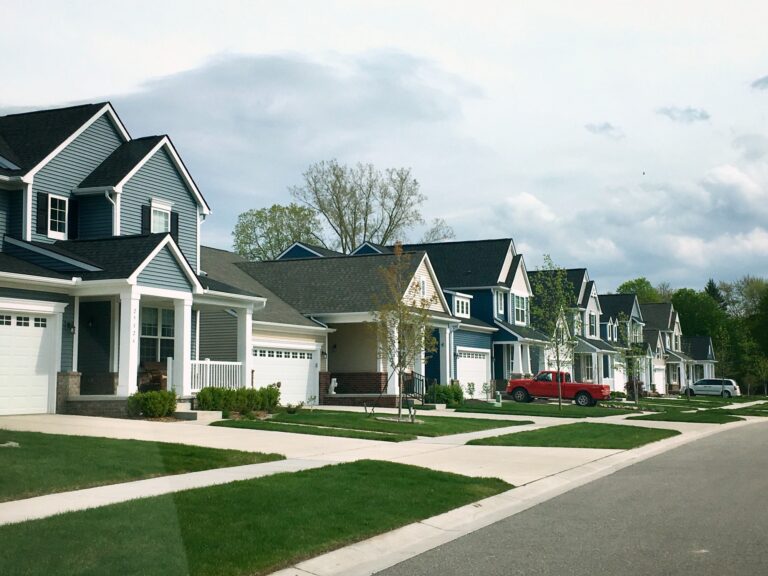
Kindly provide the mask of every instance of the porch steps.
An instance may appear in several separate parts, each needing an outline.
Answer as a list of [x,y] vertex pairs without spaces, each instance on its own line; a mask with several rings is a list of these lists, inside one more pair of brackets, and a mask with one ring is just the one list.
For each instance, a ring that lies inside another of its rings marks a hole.
[[222,419],[222,411],[182,410],[175,411],[175,416],[177,419],[190,421],[199,424],[207,425],[212,422]]

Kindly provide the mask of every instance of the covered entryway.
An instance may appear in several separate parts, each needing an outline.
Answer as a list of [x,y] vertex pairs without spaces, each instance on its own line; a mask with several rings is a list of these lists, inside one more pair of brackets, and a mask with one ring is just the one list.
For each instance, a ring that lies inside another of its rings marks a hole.
[[29,414],[54,412],[56,375],[60,364],[60,320],[65,304],[24,301],[18,301],[16,306],[4,308],[4,302],[0,299],[0,415]]
[[318,385],[319,381],[320,350],[318,345],[295,347],[297,346],[273,345],[267,344],[254,346],[252,367],[254,376],[253,387],[259,388],[280,382],[280,404],[290,404],[305,403],[314,397],[315,404],[319,399]]
[[457,365],[456,370],[457,378],[466,391],[467,383],[475,383],[475,388],[474,397],[478,398],[484,396],[483,389],[483,385],[491,380],[490,369],[490,352],[485,350],[457,347]]

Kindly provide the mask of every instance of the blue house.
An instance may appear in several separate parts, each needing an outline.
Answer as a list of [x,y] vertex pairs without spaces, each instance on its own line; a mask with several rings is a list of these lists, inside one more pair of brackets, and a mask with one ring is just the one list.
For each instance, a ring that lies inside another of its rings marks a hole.
[[[517,253],[512,238],[502,239],[403,245],[407,251],[425,251],[429,256],[455,321],[436,332],[440,354],[432,357],[426,367],[426,378],[442,383],[457,379],[464,387],[471,382],[475,384],[475,397],[483,396],[482,385],[489,382],[493,388],[502,386],[510,376],[535,372],[543,366],[544,356],[542,347],[546,337],[530,325],[530,300],[532,294],[523,257]],[[382,252],[389,249],[370,243],[365,243],[352,252],[359,254]]]
[[200,268],[200,229],[211,210],[168,136],[132,138],[109,102],[0,116],[0,415],[65,411],[67,397],[80,400],[124,398],[142,387],[173,388],[181,396],[189,396],[209,375],[210,367],[196,362],[201,309],[230,309],[238,316],[242,328],[238,333],[238,359],[225,368],[241,383],[250,375],[252,313],[264,306],[265,298],[205,277]]

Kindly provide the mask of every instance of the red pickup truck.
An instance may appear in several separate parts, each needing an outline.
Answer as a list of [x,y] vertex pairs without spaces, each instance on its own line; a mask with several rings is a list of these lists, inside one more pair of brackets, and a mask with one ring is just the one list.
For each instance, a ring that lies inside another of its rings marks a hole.
[[608,400],[610,396],[610,387],[606,385],[587,383],[572,382],[570,372],[541,371],[533,379],[510,379],[505,392],[518,402],[530,402],[534,397],[558,398],[558,385],[556,377],[558,373],[561,382],[562,394],[563,399],[575,400],[576,405],[583,406],[593,406],[600,400]]

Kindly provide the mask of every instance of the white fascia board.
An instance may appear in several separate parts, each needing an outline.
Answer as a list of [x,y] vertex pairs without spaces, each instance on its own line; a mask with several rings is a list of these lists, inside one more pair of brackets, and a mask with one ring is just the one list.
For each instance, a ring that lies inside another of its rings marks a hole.
[[30,251],[59,261],[68,264],[76,266],[84,271],[93,272],[98,272],[102,270],[101,268],[87,264],[60,254],[56,252],[48,250],[42,247],[24,242],[8,236],[6,236],[5,241],[13,245]]
[[443,292],[446,293],[454,295],[461,298],[470,299],[470,300],[474,298],[474,296],[472,295],[453,290],[444,289]]
[[97,186],[99,187],[75,188],[72,189],[73,195],[78,196],[83,196],[98,195],[106,193],[118,193],[122,192],[114,186]]
[[0,297],[0,308],[16,312],[25,312],[47,314],[62,314],[68,303],[63,303],[50,301],[9,298]]
[[168,246],[175,258],[177,262],[181,267],[185,275],[192,285],[192,291],[197,294],[203,293],[204,291],[197,277],[178,247],[172,237],[168,234],[136,269],[128,278],[129,283],[136,283],[139,275],[146,267],[157,255],[162,249]]
[[74,277],[67,279],[50,278],[46,277],[23,274],[4,272],[0,271],[0,280],[4,280],[35,285],[50,286],[71,287],[77,285],[81,280],[79,277]]
[[91,296],[114,296],[118,294],[129,285],[125,279],[114,280],[114,279],[108,280],[86,281],[79,284],[72,292],[73,295],[82,297]]
[[118,191],[122,191],[123,186],[162,148],[165,148],[169,154],[173,163],[181,175],[186,185],[192,192],[203,214],[207,215],[211,213],[211,209],[206,202],[191,176],[184,165],[168,136],[163,136],[159,142],[137,163],[115,187]]
[[317,256],[322,258],[324,256],[306,245],[300,242],[295,242],[287,248],[276,257],[275,260],[278,260],[292,249],[297,246]]
[[254,330],[261,328],[283,333],[298,332],[323,333],[334,332],[335,330],[326,327],[318,326],[309,326],[270,322],[254,320],[252,322]]
[[[523,255],[521,255],[520,263],[520,267],[518,269],[518,274],[522,268],[522,270],[529,295],[532,297],[533,295],[532,287],[529,280],[527,269]],[[514,282],[514,277],[513,280]]]
[[502,284],[505,281],[515,255],[515,251],[514,243],[510,241],[505,257],[500,274],[497,281]]
[[492,333],[497,332],[499,328],[490,327],[486,327],[474,325],[467,324],[461,323],[458,328],[461,330],[475,332]]
[[135,287],[137,295],[177,300],[182,300],[191,304],[193,300],[191,293],[186,291],[165,289],[139,285]]
[[[450,308],[445,297],[441,286],[435,273],[430,260],[427,253],[425,252],[423,257],[422,262],[426,261],[428,271],[433,282],[435,289],[440,301],[443,308],[443,312],[450,314],[451,312]],[[421,261],[419,265],[421,265]]]
[[310,316],[315,317],[325,324],[357,323],[374,321],[375,317],[375,312],[350,312],[348,313],[321,313],[303,314],[306,316]]
[[217,291],[213,290],[203,289],[203,295],[195,295],[195,302],[202,304],[211,304],[215,301],[222,302],[228,306],[243,307],[241,306],[236,306],[236,302],[245,303],[249,306],[253,306],[253,311],[261,310],[265,307],[267,299],[263,297],[243,295]]
[[28,178],[32,177],[38,172],[96,121],[105,114],[109,115],[124,141],[129,141],[131,138],[124,126],[117,116],[111,104],[107,103],[77,130],[71,134],[68,138],[50,153],[33,168],[24,175]]

